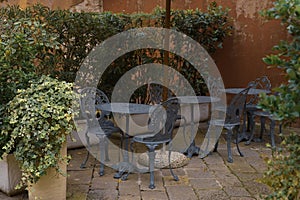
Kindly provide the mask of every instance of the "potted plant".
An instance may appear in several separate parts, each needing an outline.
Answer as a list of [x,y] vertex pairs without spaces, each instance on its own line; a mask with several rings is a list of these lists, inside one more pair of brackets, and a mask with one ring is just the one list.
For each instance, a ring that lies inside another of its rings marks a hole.
[[17,91],[18,93],[8,104],[7,110],[8,116],[4,118],[3,127],[0,134],[0,138],[5,138],[6,142],[2,148],[4,151],[2,157],[10,153],[14,154],[16,160],[19,164],[22,174],[20,186],[26,185],[29,192],[29,199],[41,198],[62,199],[66,199],[66,167],[68,159],[66,152],[66,143],[67,137],[74,129],[73,117],[74,113],[72,108],[72,104],[75,96],[73,92],[71,83],[62,82],[47,76],[43,76],[36,81],[32,81],[29,88]]

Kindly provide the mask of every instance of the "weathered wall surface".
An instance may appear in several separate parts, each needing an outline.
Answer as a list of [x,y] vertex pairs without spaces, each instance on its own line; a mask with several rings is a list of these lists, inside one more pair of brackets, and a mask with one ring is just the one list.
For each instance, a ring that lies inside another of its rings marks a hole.
[[[276,69],[268,69],[266,65],[262,62],[262,58],[271,52],[272,47],[281,40],[287,37],[286,32],[279,22],[264,20],[259,14],[262,10],[272,6],[272,0],[267,0],[263,1],[259,0],[217,0],[216,2],[223,7],[226,7],[230,9],[230,15],[233,20],[234,31],[232,37],[226,39],[223,49],[219,49],[213,57],[222,75],[226,87],[232,87],[245,86],[250,81],[259,76],[268,75],[273,85],[277,85],[284,79],[280,71]],[[108,11],[129,13],[136,12],[151,12],[156,6],[165,7],[165,0],[153,0],[149,1],[145,0],[104,0],[103,5],[103,10]],[[173,0],[171,6],[172,9],[198,9],[205,10],[212,0]]]
[[[273,0],[216,0],[217,4],[230,9],[230,15],[233,20],[234,31],[232,37],[226,39],[223,49],[219,49],[213,57],[222,75],[226,87],[232,87],[245,86],[250,81],[261,75],[268,75],[271,80],[273,86],[278,85],[283,79],[281,71],[274,69],[267,69],[267,66],[262,62],[262,58],[271,52],[272,46],[276,44],[282,39],[286,39],[287,35],[284,29],[279,22],[271,21],[265,21],[258,12],[271,6]],[[165,0],[67,0],[63,1],[59,0],[9,0],[9,2],[18,4],[24,6],[39,2],[52,8],[57,8],[70,9],[73,11],[88,11],[95,12],[110,11],[118,13],[151,12],[156,6],[165,7]],[[212,0],[172,0],[172,9],[194,9],[198,8],[204,11]]]

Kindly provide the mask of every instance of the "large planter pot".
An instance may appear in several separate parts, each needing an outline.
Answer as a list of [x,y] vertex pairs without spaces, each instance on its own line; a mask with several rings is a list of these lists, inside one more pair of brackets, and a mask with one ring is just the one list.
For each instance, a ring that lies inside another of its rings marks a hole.
[[[203,103],[199,104],[195,104],[194,107],[194,115],[193,119],[194,123],[197,123],[208,120],[209,118],[209,103]],[[191,106],[188,104],[185,104],[181,105],[180,113],[179,114],[185,117],[186,121],[186,125],[191,124],[192,120],[191,113]],[[180,126],[184,124],[184,120],[181,119],[176,121],[175,126]],[[198,107],[198,108],[196,107],[197,105]]]
[[[47,174],[40,179],[36,184],[30,185],[28,187],[29,200],[41,199],[42,200],[65,200],[66,198],[67,184],[67,177],[60,174],[56,172],[56,170],[52,168],[48,169]],[[60,163],[60,167],[62,171],[66,176],[67,173],[67,165],[64,163]],[[66,156],[67,154],[67,144],[65,143],[62,147],[61,152],[62,156]]]
[[8,154],[10,155],[5,156],[3,160],[0,161],[0,190],[9,196],[13,196],[25,190],[23,189],[15,190],[16,185],[20,182],[21,178],[21,172],[18,164],[13,154]]
[[148,128],[149,114],[131,114],[129,118],[129,132],[127,133],[126,128],[126,116],[121,114],[114,114],[114,118],[115,122],[119,128],[120,127],[124,132],[126,132],[128,135],[133,136],[137,135],[142,134],[148,131]]

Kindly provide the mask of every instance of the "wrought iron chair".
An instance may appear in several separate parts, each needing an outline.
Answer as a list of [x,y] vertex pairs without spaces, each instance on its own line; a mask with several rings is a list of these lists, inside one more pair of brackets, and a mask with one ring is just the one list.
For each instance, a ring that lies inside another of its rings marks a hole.
[[274,148],[276,147],[275,143],[275,139],[274,135],[276,122],[278,121],[279,123],[279,133],[282,133],[282,126],[281,122],[274,117],[271,113],[264,111],[256,111],[252,113],[251,118],[252,123],[251,126],[251,134],[249,140],[244,144],[248,145],[250,144],[254,137],[255,121],[254,119],[257,115],[258,116],[260,117],[261,125],[260,135],[258,139],[255,141],[262,141],[262,137],[265,130],[265,122],[267,118],[270,122],[270,133],[271,143],[271,147]]
[[[271,146],[275,148],[275,142],[274,133],[275,125],[277,120],[268,112],[263,111],[259,108],[258,108],[257,104],[259,100],[259,94],[255,95],[247,101],[246,106],[246,111],[248,123],[247,131],[250,131],[250,138],[246,141],[245,145],[249,145],[254,138],[255,124],[255,118],[256,116],[260,117],[261,129],[259,138],[256,139],[256,141],[262,141],[262,136],[266,129],[265,126],[266,119],[270,119],[270,126]],[[255,79],[257,80],[252,81],[247,85],[252,87],[258,89],[263,89],[267,91],[271,91],[271,83],[267,76],[262,76],[262,77]],[[281,124],[279,121],[279,131],[281,134]],[[245,117],[244,120],[246,119]]]
[[[151,83],[149,86],[149,97],[150,103],[154,105],[159,104],[163,102],[163,98],[164,86],[155,83]],[[185,117],[179,114],[177,116],[177,120],[183,120],[183,131],[185,134],[185,130],[187,122],[187,121]],[[167,90],[167,98],[171,98],[175,96],[174,95],[170,89],[166,88]]]
[[169,162],[169,168],[172,175],[175,181],[178,181],[178,177],[174,173],[171,167],[171,158],[172,138],[174,126],[180,106],[177,98],[173,98],[167,100],[156,106],[151,115],[149,123],[149,132],[139,135],[134,136],[131,143],[131,149],[133,152],[133,146],[134,142],[143,144],[147,146],[148,150],[149,162],[150,182],[149,189],[155,189],[154,176],[155,152],[155,148],[160,145],[168,144],[169,150],[169,156],[168,154]]
[[[243,116],[243,112],[244,112],[247,95],[250,88],[246,88],[246,89],[235,95],[226,109],[226,116],[224,124],[222,120],[212,120],[211,119],[210,124],[216,126],[223,126],[227,131],[227,146],[228,158],[228,162],[232,163],[233,161],[232,153],[231,148],[232,136],[235,130],[236,132],[236,143],[237,149],[241,157],[242,156],[243,156],[242,152],[241,152],[237,141],[239,136],[240,130],[241,121]],[[218,141],[215,146],[214,152],[215,151],[217,151],[218,145]]]
[[104,92],[96,88],[90,87],[85,87],[81,92],[80,101],[80,105],[82,116],[86,119],[87,123],[87,128],[85,132],[86,142],[87,140],[87,146],[88,150],[87,155],[80,167],[85,168],[87,162],[89,157],[90,144],[90,140],[89,133],[97,136],[99,140],[100,156],[100,167],[99,174],[100,176],[104,175],[104,162],[109,161],[108,150],[108,137],[113,133],[118,132],[123,133],[120,129],[114,125],[114,123],[107,118],[110,114],[109,112],[101,111],[96,106],[105,103],[109,103],[109,99]]
[[[151,104],[156,105],[154,104],[159,104],[163,102],[163,98],[164,86],[160,85],[161,84],[152,83],[150,84],[149,85],[149,100]],[[174,96],[171,90],[167,88],[165,88],[167,91],[167,98],[169,98],[173,96]]]
[[[252,96],[246,103],[245,112],[246,110],[245,115],[247,115],[247,117],[246,117],[244,117],[244,123],[246,119],[247,118],[248,123],[247,124],[247,131],[251,131],[251,127],[255,127],[253,125],[253,118],[252,116],[254,112],[260,110],[257,106],[259,99],[259,94],[255,94],[257,95],[252,95]],[[267,76],[264,76],[260,77],[255,80],[248,83],[248,87],[251,87],[257,89],[262,89],[267,91],[271,91],[271,83]],[[262,122],[264,122],[262,119],[261,123],[263,127],[264,128],[265,128],[265,124]]]

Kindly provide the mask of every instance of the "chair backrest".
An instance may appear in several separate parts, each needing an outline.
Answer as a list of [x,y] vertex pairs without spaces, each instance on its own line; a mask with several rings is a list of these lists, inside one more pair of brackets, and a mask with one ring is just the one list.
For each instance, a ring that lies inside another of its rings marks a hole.
[[[256,79],[255,80],[248,83],[248,87],[250,87],[258,89],[263,89],[269,91],[270,91],[272,86],[271,87],[271,83],[267,76],[263,76],[261,77],[260,77]],[[247,105],[250,105],[257,104],[257,103],[259,99],[259,95],[258,94],[256,95],[252,95],[252,97],[247,101]]]
[[243,113],[246,103],[247,95],[251,87],[249,87],[239,92],[241,93],[236,94],[231,101],[226,110],[226,116],[225,123],[239,123],[243,115]]
[[180,107],[179,100],[176,98],[171,98],[167,100],[158,105],[156,105],[156,107],[151,113],[150,121],[149,124],[149,128],[152,132],[156,133],[155,137],[153,137],[153,140],[156,141],[172,139],[172,132],[174,128],[175,123]]
[[101,111],[95,106],[106,103],[110,103],[108,98],[103,91],[100,90],[96,88],[90,87],[85,87],[80,93],[80,107],[82,114],[82,115],[87,121],[89,127],[99,126],[99,122],[101,126],[101,121],[104,121],[106,116],[110,114],[109,112]]
[[[161,84],[152,83],[150,84],[149,85],[149,97],[150,103],[156,105],[154,104],[159,104],[163,102],[163,98],[164,86],[160,85]],[[167,90],[167,98],[172,97],[173,95],[172,91],[170,89],[166,88]]]

